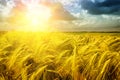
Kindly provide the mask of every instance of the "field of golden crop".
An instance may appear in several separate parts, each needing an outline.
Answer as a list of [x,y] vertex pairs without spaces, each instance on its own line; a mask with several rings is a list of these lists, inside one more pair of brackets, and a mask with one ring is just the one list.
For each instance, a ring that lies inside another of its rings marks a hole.
[[0,80],[120,80],[120,33],[60,33],[56,32],[52,33],[28,32],[1,32],[0,35]]

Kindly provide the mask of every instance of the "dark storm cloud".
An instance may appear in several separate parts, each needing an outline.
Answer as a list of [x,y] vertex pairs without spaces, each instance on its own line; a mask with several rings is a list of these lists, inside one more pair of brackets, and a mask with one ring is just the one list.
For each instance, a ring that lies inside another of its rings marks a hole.
[[99,1],[101,0],[97,0],[94,2],[91,0],[82,0],[81,3],[82,8],[86,10],[89,10],[87,11],[91,14],[97,14],[95,15],[104,14],[113,14],[120,15],[120,0],[106,0],[102,2]]
[[98,3],[99,6],[103,6],[108,7],[120,5],[120,0],[107,0],[101,3]]

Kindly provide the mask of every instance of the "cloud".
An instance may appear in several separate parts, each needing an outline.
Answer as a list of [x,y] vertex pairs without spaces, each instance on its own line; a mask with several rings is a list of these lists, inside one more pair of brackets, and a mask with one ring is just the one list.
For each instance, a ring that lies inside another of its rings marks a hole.
[[61,3],[55,3],[51,5],[55,7],[55,8],[52,12],[53,16],[51,17],[56,20],[69,20],[67,21],[71,20],[75,20],[76,18],[69,12],[65,9]]
[[10,12],[13,7],[14,6],[15,6],[14,2],[11,0],[7,1],[9,0],[0,0],[0,16],[5,17],[9,16]]
[[59,1],[61,4],[62,2],[62,4],[66,10],[67,9],[70,13],[79,13],[81,9],[81,8],[80,4],[79,6],[80,0],[56,0]]
[[[59,2],[51,2],[48,0],[44,1],[46,0],[40,1],[41,0],[31,1],[32,2],[25,0],[18,1],[16,0],[15,4],[16,2],[16,7],[13,8],[21,12],[22,11],[18,9],[22,9],[20,8],[25,9],[24,7],[27,5],[29,4],[27,3],[36,4],[42,4],[51,8],[52,10],[52,19],[55,20],[64,20],[68,21],[71,20],[75,20],[76,18],[62,6],[64,5]],[[20,7],[17,7],[18,6]]]
[[102,14],[109,14],[120,15],[120,0],[82,0],[80,4],[83,9],[88,11],[88,13],[97,15]]
[[120,5],[120,0],[107,0],[101,3],[98,3],[99,6],[103,6],[108,7]]
[[[48,3],[46,4],[50,5],[50,7],[55,7],[54,11],[53,12],[54,17],[53,15],[52,17],[53,19],[58,20],[66,20],[67,21],[76,19],[69,11],[64,8],[64,5],[59,2],[55,2],[54,0],[49,1],[50,0],[0,0],[0,15],[5,16],[9,16],[10,12],[12,13],[12,10],[13,8],[19,10],[20,12],[22,11],[18,9],[23,8],[25,8],[23,7],[29,3],[38,4],[42,3],[40,4],[44,3]],[[52,2],[50,1],[54,1]],[[52,5],[50,4],[52,3]]]

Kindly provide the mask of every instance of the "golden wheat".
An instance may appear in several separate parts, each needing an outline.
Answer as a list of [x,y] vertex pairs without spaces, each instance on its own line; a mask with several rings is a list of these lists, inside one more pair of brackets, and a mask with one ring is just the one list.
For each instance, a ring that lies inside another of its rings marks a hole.
[[0,34],[0,80],[120,80],[120,37],[119,33],[69,33],[51,32],[47,33],[41,32],[18,32],[13,31],[4,33],[6,32]]

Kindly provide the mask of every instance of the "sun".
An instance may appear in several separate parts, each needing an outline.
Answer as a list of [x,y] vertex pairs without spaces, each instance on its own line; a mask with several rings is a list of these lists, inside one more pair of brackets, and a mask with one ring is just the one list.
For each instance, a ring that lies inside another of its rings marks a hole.
[[30,4],[26,6],[28,7],[27,8],[26,19],[29,26],[29,28],[31,28],[33,30],[46,30],[47,26],[48,27],[47,23],[49,20],[51,16],[51,12],[50,8],[41,4]]

